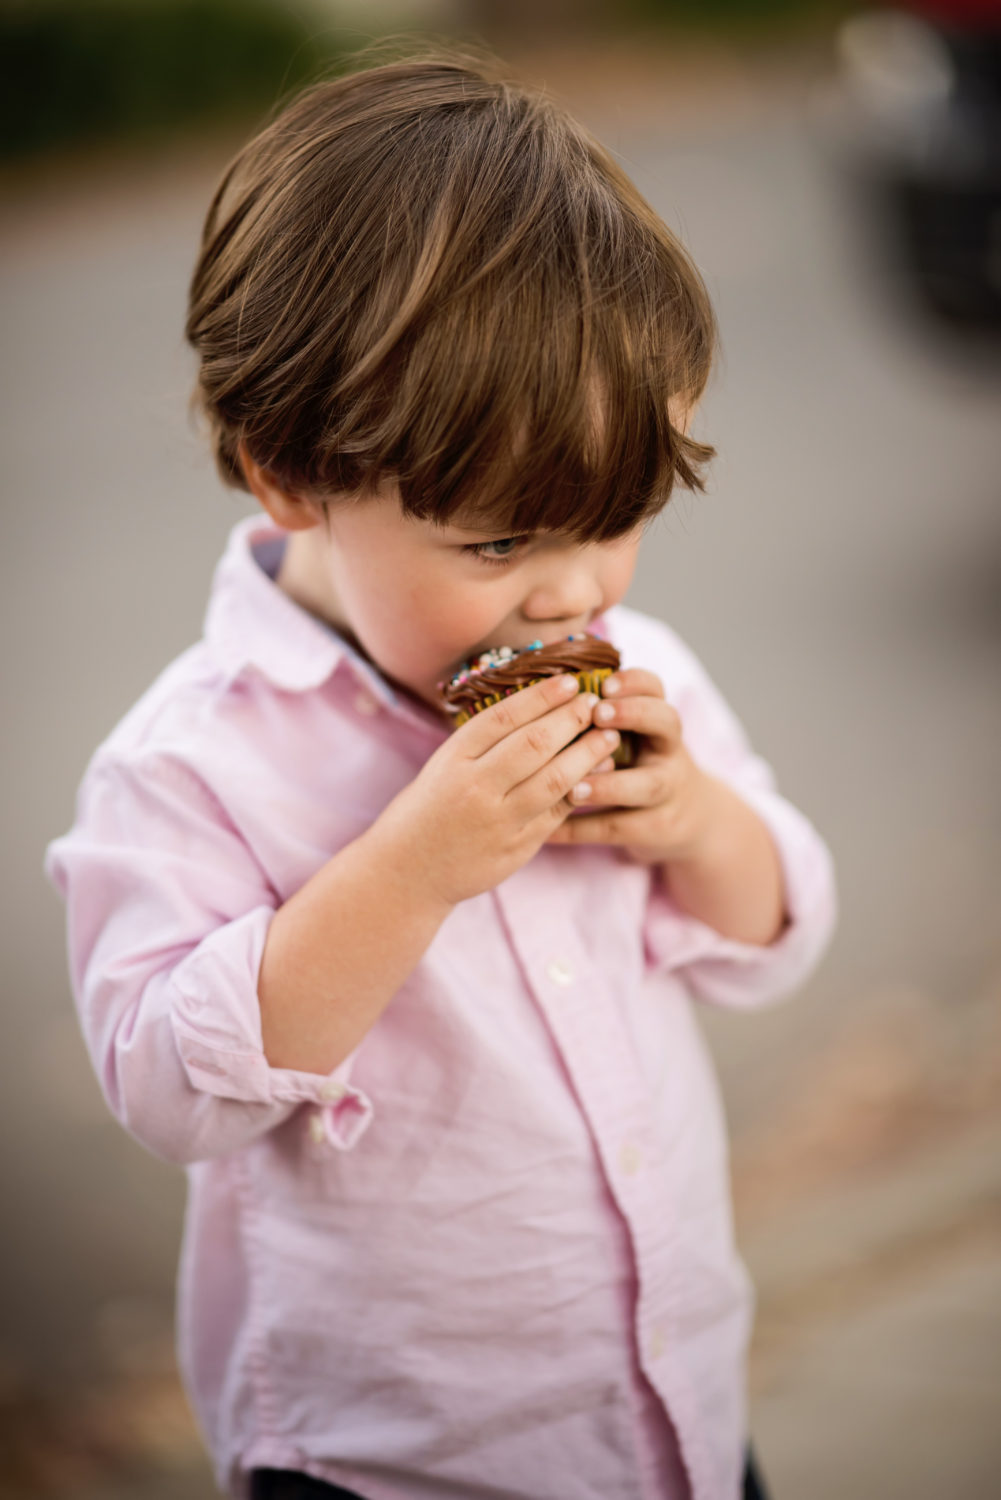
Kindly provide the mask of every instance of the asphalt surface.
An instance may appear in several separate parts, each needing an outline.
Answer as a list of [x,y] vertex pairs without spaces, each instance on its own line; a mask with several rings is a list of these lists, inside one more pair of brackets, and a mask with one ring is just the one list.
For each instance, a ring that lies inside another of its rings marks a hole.
[[[794,1001],[751,1016],[701,1013],[721,1074],[733,1134],[738,1230],[760,1297],[750,1380],[755,1444],[776,1499],[990,1500],[1001,1483],[1001,1128],[1001,793],[1001,438],[999,366],[908,321],[894,286],[874,275],[865,228],[812,110],[811,63],[687,70],[605,59],[603,68],[538,66],[620,156],[640,187],[691,246],[718,306],[724,357],[696,429],[720,450],[709,497],[679,496],[651,534],[629,602],[667,619],[698,651],[792,797],[826,834],[839,864],[841,931],[823,967]],[[135,159],[103,160],[10,180],[0,223],[0,338],[3,342],[5,825],[1,866],[5,982],[0,1111],[4,1214],[0,1386],[5,1461],[0,1494],[197,1500],[215,1493],[173,1369],[169,1334],[184,1178],[144,1154],[107,1115],[86,1059],[68,996],[61,907],[40,873],[45,842],[69,826],[76,784],[92,749],[168,660],[198,636],[210,573],[230,526],[249,502],[222,489],[184,409],[192,370],[181,339],[185,291],[202,215],[229,146],[219,141]]]

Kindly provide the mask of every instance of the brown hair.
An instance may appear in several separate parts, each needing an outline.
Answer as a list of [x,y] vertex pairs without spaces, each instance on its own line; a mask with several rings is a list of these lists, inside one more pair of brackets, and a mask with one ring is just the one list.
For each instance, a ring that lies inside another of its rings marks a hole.
[[191,285],[186,335],[201,359],[194,403],[209,419],[219,469],[226,483],[246,488],[239,445],[290,494],[362,496],[395,481],[406,514],[443,523],[458,513],[521,533],[547,529],[590,542],[621,536],[662,509],[675,482],[703,490],[700,470],[715,454],[675,425],[706,387],[716,341],[716,323],[703,281],[684,249],[606,151],[545,95],[504,79],[490,58],[439,48],[314,84],[293,100],[229,164],[209,209]]

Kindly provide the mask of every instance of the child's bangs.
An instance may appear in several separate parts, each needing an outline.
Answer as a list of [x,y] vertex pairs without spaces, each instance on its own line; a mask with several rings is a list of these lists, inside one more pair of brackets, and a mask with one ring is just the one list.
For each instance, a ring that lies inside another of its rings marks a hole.
[[644,451],[622,456],[623,443],[601,441],[579,421],[567,420],[563,441],[547,453],[530,442],[507,444],[487,455],[456,482],[438,492],[435,481],[420,483],[409,499],[405,483],[400,486],[403,509],[411,514],[493,536],[522,535],[541,532],[563,534],[580,543],[606,541],[625,534],[660,510],[668,498],[670,477],[658,459],[655,444],[643,444]]
[[[448,494],[444,489],[436,506],[434,483],[417,490],[419,509],[438,521],[497,536],[543,532],[562,534],[581,544],[606,541],[625,535],[660,512],[669,499],[684,437],[671,424],[667,403],[634,383],[604,404],[600,417],[578,400],[549,413],[544,433],[534,432],[528,418],[518,423],[515,441],[504,433]],[[415,512],[403,492],[404,508]]]
[[[439,406],[434,400],[436,382],[430,369],[418,378],[425,395],[421,438],[400,444],[414,459],[394,473],[405,514],[496,536],[544,532],[562,534],[581,544],[608,541],[626,535],[661,512],[677,482],[690,489],[704,489],[703,470],[715,451],[688,436],[684,426],[705,382],[709,358],[683,370],[656,357],[654,350],[677,348],[677,327],[661,340],[649,308],[643,340],[620,311],[603,330],[576,330],[569,339],[552,326],[518,326],[514,313],[504,338],[480,344],[478,379],[455,381],[463,362],[454,338],[442,339],[442,353],[448,362]],[[588,366],[581,364],[581,350],[590,342],[594,351]],[[474,316],[467,326],[482,326]]]
[[612,540],[633,530],[663,509],[676,483],[703,490],[702,471],[715,452],[686,435],[685,424],[708,380],[716,338],[715,320],[698,273],[670,232],[624,178],[615,193],[587,178],[578,191],[558,176],[539,187],[534,215],[524,204],[508,215],[515,228],[491,236],[501,243],[492,258],[477,244],[456,279],[457,288],[438,302],[400,354],[390,424],[398,417],[396,454],[409,460],[395,472],[405,510],[414,515],[480,526],[510,535],[541,531],[565,534],[580,543]]

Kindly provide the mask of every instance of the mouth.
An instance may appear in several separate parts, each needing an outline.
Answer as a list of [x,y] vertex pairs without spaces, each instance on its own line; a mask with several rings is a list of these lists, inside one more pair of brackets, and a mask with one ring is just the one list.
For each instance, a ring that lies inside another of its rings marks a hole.
[[[600,611],[594,610],[576,623],[553,623],[530,630],[530,634],[523,644],[527,645],[530,640],[540,639],[546,646],[558,643],[573,635],[588,634],[592,625],[599,617]],[[515,644],[509,641],[501,644]]]
[[[584,623],[576,625],[571,628],[562,628],[554,630],[537,630],[532,640],[540,640],[544,646],[556,645],[571,637],[590,633],[592,625],[598,616],[596,611]],[[530,642],[526,641],[514,649],[519,650],[526,649]]]

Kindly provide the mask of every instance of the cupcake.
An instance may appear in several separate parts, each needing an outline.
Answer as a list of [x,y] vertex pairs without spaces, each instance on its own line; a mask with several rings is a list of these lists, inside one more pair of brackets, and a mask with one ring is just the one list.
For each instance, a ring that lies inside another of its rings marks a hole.
[[[620,654],[612,644],[594,635],[576,634],[548,646],[537,640],[519,650],[504,646],[484,653],[463,665],[450,681],[438,684],[445,711],[453,717],[453,727],[459,727],[476,713],[543,678],[568,673],[576,677],[582,689],[600,695],[602,682],[620,666]],[[617,768],[627,768],[635,762],[638,736],[624,731],[612,757]]]

